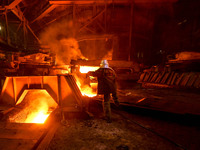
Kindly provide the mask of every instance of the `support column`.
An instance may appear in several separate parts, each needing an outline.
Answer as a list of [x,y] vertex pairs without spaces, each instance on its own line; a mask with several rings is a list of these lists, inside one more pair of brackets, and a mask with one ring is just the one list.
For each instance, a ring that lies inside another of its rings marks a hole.
[[132,60],[131,59],[131,54],[132,40],[132,35],[133,21],[133,6],[134,6],[132,1],[131,5],[130,18],[130,24],[129,37],[129,47],[128,48],[129,52],[128,57],[128,61]]
[[5,12],[6,28],[6,36],[7,42],[10,46],[10,41],[11,43],[10,39],[8,26],[8,22],[7,13],[7,8]]

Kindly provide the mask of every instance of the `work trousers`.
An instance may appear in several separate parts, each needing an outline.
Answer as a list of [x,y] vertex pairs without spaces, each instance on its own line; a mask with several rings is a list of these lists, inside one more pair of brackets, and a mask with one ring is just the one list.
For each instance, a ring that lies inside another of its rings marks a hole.
[[[106,118],[111,119],[111,115],[110,100],[110,93],[105,93],[104,95],[103,108],[104,114]],[[112,95],[114,102],[118,102],[118,100],[117,93],[115,92],[113,92]]]

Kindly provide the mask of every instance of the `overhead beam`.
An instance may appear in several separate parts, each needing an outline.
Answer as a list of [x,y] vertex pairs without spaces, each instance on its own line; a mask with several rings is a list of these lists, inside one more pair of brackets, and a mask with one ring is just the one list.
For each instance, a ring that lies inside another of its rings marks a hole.
[[12,3],[7,6],[4,7],[7,9],[11,9],[18,5],[22,0],[14,0]]
[[[51,4],[62,5],[77,4],[84,4],[82,5],[87,4],[95,4],[93,3],[100,4],[105,4],[105,0],[49,0],[50,5]],[[106,1],[108,4],[113,3],[129,3],[133,0],[108,0]]]
[[105,12],[105,9],[100,12],[100,13],[93,17],[87,22],[86,23],[86,24],[82,26],[79,30],[79,32],[84,28],[86,27],[92,22]]
[[131,59],[131,55],[132,41],[132,37],[133,23],[133,9],[134,5],[132,2],[131,6],[130,17],[130,24],[129,37],[129,45],[128,49],[129,49],[128,61],[132,60]]
[[40,27],[35,30],[35,31],[39,31],[40,30],[46,26],[58,20],[63,17],[68,16],[66,15],[70,15],[70,13],[68,12],[66,13],[65,13],[59,16],[56,16],[58,17],[46,23],[39,26]]
[[154,3],[158,2],[161,3],[165,2],[163,3],[168,2],[176,2],[179,0],[49,0],[50,5],[51,4],[62,5],[79,4],[83,4],[81,5],[88,4],[95,4],[93,3],[100,4],[105,4],[105,3],[109,4],[113,3],[120,4],[124,4],[139,3]]
[[31,22],[32,23],[33,23],[38,20],[43,19],[41,18],[45,17],[45,15],[49,13],[57,7],[57,5],[52,5],[46,9],[43,13],[40,14],[42,15],[40,15]]
[[116,36],[113,34],[103,34],[101,35],[97,34],[99,35],[92,34],[90,35],[88,35],[80,36],[76,38],[78,42],[79,42],[87,40],[105,40],[106,38],[111,39]]
[[28,20],[26,20],[26,19],[23,14],[23,13],[20,9],[20,8],[15,7],[10,10],[22,21],[25,22],[27,27],[33,35],[37,40],[40,44],[41,43],[39,39],[35,34],[34,32],[28,24]]

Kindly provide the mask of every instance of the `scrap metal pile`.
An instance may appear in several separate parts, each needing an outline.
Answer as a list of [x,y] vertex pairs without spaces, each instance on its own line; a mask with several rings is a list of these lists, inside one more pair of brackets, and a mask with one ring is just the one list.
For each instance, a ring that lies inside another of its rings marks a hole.
[[137,82],[142,83],[143,87],[149,87],[170,88],[199,88],[200,86],[200,71],[199,67],[200,63],[200,53],[194,52],[181,52],[176,54],[174,59],[172,59],[167,62],[166,63],[164,67],[160,66],[154,66],[148,70],[144,70],[144,71],[141,75],[139,80]]

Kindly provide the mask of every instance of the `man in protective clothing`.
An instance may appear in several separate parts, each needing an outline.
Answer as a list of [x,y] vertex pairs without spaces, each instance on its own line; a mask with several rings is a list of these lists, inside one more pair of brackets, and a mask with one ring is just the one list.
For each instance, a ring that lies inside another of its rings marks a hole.
[[102,94],[104,95],[103,108],[106,121],[109,123],[111,122],[111,116],[110,99],[110,94],[112,94],[113,99],[116,106],[119,106],[119,103],[117,94],[116,77],[115,71],[111,68],[110,68],[108,63],[107,60],[102,60],[99,69],[93,72],[89,72],[88,75],[91,76],[97,77],[98,83],[98,94]]

